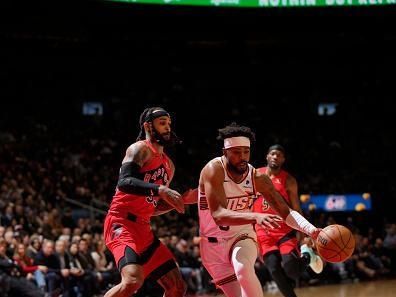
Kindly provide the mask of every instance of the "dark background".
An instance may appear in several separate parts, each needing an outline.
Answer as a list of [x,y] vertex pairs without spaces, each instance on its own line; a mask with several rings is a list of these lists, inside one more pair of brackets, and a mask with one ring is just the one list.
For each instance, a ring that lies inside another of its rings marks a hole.
[[[257,133],[257,142],[252,153],[252,164],[263,167],[266,148],[275,142],[286,146],[288,160],[287,168],[298,179],[301,193],[372,193],[375,217],[393,221],[396,194],[394,169],[395,161],[394,107],[396,76],[396,32],[394,22],[395,6],[342,8],[253,9],[217,8],[141,5],[96,1],[40,1],[29,3],[8,1],[0,4],[0,55],[0,131],[12,131],[19,142],[30,141],[38,146],[45,145],[44,137],[37,143],[34,137],[37,125],[41,123],[47,126],[47,145],[56,142],[66,146],[81,143],[90,138],[112,139],[118,143],[114,155],[114,180],[126,146],[135,140],[138,133],[138,118],[144,107],[155,105],[163,106],[174,114],[174,129],[185,142],[171,153],[176,161],[177,171],[174,185],[180,189],[196,185],[200,170],[205,163],[220,152],[220,145],[216,143],[217,129],[233,121],[250,126]],[[83,101],[101,101],[104,106],[104,115],[100,117],[83,117],[81,113]],[[321,102],[337,102],[337,113],[330,117],[318,117],[317,105]],[[29,156],[35,159],[34,149]]]

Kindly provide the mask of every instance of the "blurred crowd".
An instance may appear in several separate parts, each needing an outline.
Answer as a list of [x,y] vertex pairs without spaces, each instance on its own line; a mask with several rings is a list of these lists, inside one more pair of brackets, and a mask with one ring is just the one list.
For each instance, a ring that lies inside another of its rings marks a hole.
[[[396,148],[393,101],[396,76],[392,75],[396,66],[396,34],[390,30],[382,30],[392,14],[381,13],[370,22],[370,30],[348,30],[349,23],[356,24],[368,18],[356,18],[350,23],[350,10],[343,10],[346,17],[328,17],[323,13],[312,13],[320,24],[331,24],[332,30],[323,30],[318,34],[306,13],[298,14],[292,26],[276,13],[230,10],[231,14],[200,10],[187,13],[186,7],[168,9],[153,14],[153,6],[121,6],[117,9],[107,1],[90,1],[86,7],[78,0],[78,5],[53,9],[52,2],[47,6],[32,4],[25,16],[18,7],[0,10],[5,25],[0,26],[0,39],[3,43],[0,72],[0,296],[99,296],[120,279],[112,257],[104,246],[102,232],[104,216],[114,191],[122,158],[128,145],[134,142],[139,129],[137,125],[140,113],[145,107],[161,105],[171,112],[173,127],[184,143],[168,152],[177,165],[172,187],[181,192],[197,186],[200,170],[210,159],[220,154],[221,146],[216,144],[217,129],[234,122],[252,127],[258,140],[252,148],[252,164],[257,167],[264,166],[266,149],[277,142],[286,148],[286,169],[297,179],[300,194],[370,193],[374,210],[349,213],[305,213],[319,228],[336,222],[352,229],[357,243],[354,255],[347,262],[335,264],[326,263],[323,274],[315,275],[309,270],[296,286],[355,281],[393,276],[395,272],[396,231],[394,210],[396,206],[396,160],[393,156]],[[183,216],[172,212],[152,219],[152,225],[158,237],[173,251],[191,293],[215,292],[215,288],[200,261],[197,209],[192,204]],[[256,262],[257,272],[265,290],[276,289],[263,263]],[[83,102],[103,102],[103,115],[81,115]],[[147,281],[138,296],[162,296],[160,287]],[[318,115],[318,104],[322,102],[335,104],[336,112],[332,115]],[[181,23],[199,24],[200,30],[187,30]],[[273,30],[285,25],[285,30]]]
[[[119,281],[119,274],[111,254],[105,249],[102,233],[104,212],[92,212],[75,204],[70,203],[69,199],[104,211],[113,195],[122,154],[127,140],[93,133],[58,131],[33,121],[26,129],[9,129],[0,132],[0,278],[1,296],[99,296]],[[310,212],[305,215],[320,228],[335,223],[346,225],[355,233],[356,249],[352,257],[344,263],[327,263],[322,274],[316,275],[308,269],[297,286],[354,281],[394,276],[396,259],[396,223],[374,212],[342,213],[322,213]],[[158,237],[173,251],[191,293],[208,293],[217,291],[208,274],[202,266],[200,258],[198,223],[196,206],[189,206],[184,216],[173,212],[152,219],[152,225]],[[339,176],[330,178],[337,166],[328,166],[321,176],[314,165],[315,157],[300,166],[308,169],[299,171],[300,191],[325,192],[359,189],[359,181],[351,184],[357,174],[344,168]],[[202,157],[201,163],[216,152],[190,147],[187,151],[187,157],[177,157],[175,182],[176,188],[196,187],[198,164],[196,159]],[[270,290],[276,289],[263,263],[258,261],[255,266],[264,288]],[[155,296],[156,292],[161,296],[161,289],[154,283],[145,283],[138,296]],[[330,165],[342,150],[336,143],[328,148],[335,151],[325,155],[331,158],[325,162]],[[267,140],[285,142],[285,146],[298,152],[295,146],[296,140],[279,139],[270,135]],[[289,153],[288,160],[298,169],[298,157]],[[186,159],[195,160],[193,168],[189,169]],[[202,143],[207,143],[210,148],[216,150],[209,140],[202,139]],[[369,227],[368,217],[374,223]],[[328,187],[324,189],[324,181],[328,182]],[[264,159],[264,151],[259,154]]]

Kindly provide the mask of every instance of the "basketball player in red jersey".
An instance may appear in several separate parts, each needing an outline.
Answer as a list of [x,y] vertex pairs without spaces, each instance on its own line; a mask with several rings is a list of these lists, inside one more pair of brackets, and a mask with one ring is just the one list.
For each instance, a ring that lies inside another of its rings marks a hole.
[[[323,263],[320,257],[318,257],[308,245],[304,244],[301,248],[302,254],[300,258],[298,241],[296,235],[296,231],[290,227],[284,222],[280,222],[280,228],[272,229],[266,229],[259,225],[255,225],[258,240],[266,267],[267,267],[282,294],[286,297],[296,297],[293,286],[287,278],[291,278],[297,281],[300,275],[305,269],[308,264],[314,272],[319,273],[323,270]],[[268,175],[277,191],[279,192],[290,208],[301,213],[301,209],[298,196],[298,188],[296,179],[282,168],[285,161],[285,149],[280,145],[273,145],[268,150],[266,158],[268,166],[256,169],[259,173]],[[253,210],[259,213],[276,214],[276,213],[261,194],[254,204]]]
[[185,198],[176,191],[169,188],[175,169],[174,164],[164,152],[164,147],[179,140],[171,130],[171,118],[167,111],[160,107],[146,108],[140,117],[141,130],[136,142],[129,146],[123,159],[116,191],[105,220],[104,233],[106,244],[114,257],[122,278],[121,283],[115,286],[106,293],[104,297],[129,297],[139,289],[146,278],[156,281],[164,288],[166,297],[179,297],[184,296],[186,287],[172,254],[154,235],[150,226],[150,217],[155,214],[158,202],[162,201],[176,209],[180,213],[184,213],[184,205],[183,200],[194,191],[188,191]]

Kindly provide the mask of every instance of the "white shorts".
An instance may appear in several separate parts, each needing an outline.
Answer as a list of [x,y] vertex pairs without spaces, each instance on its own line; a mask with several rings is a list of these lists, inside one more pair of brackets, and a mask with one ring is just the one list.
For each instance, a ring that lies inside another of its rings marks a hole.
[[230,260],[231,256],[231,250],[238,241],[243,240],[248,240],[252,242],[252,250],[258,254],[258,249],[256,233],[253,231],[249,231],[251,232],[237,234],[236,236],[229,238],[216,238],[218,242],[213,242],[213,238],[203,237],[200,242],[201,258],[203,264],[213,279],[214,283],[218,286],[220,286],[236,279],[234,268]]

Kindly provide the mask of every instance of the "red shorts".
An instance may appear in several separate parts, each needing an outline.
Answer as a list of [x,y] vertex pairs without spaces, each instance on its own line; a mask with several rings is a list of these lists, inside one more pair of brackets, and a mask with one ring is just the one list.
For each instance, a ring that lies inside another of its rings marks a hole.
[[105,220],[104,227],[104,236],[106,245],[112,253],[115,259],[117,266],[120,271],[125,266],[129,264],[137,264],[142,265],[145,278],[149,277],[155,280],[162,276],[172,269],[176,267],[176,263],[172,254],[167,247],[160,242],[154,235],[151,229],[150,224],[146,223],[138,223],[119,215],[113,215],[108,213]]
[[299,250],[298,246],[298,242],[294,231],[291,232],[286,234],[281,234],[277,236],[271,235],[262,236],[258,237],[258,242],[260,247],[261,255],[265,256],[264,255],[272,251],[279,251],[282,255],[291,253],[294,250],[298,252]]

